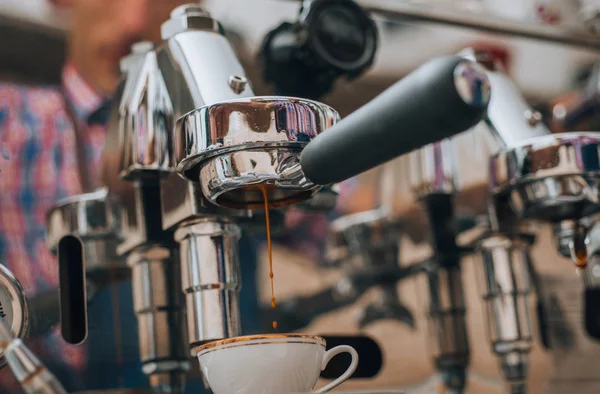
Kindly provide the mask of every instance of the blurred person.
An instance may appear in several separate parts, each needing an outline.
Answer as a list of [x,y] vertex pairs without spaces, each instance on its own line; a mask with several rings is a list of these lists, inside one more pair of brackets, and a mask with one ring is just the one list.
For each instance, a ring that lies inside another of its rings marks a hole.
[[[0,262],[8,266],[22,284],[28,296],[58,287],[58,269],[56,260],[45,246],[45,213],[60,199],[98,188],[98,175],[109,105],[109,98],[119,80],[119,60],[130,52],[131,45],[141,39],[160,43],[160,24],[167,20],[172,9],[187,1],[181,0],[53,0],[58,6],[70,8],[72,21],[67,50],[68,58],[64,66],[61,86],[28,86],[0,83],[0,140],[3,156],[0,161]],[[132,310],[130,284],[119,285],[123,352],[123,368],[115,365],[114,325],[110,289],[98,293],[89,308],[90,335],[83,346],[68,346],[60,336],[58,327],[46,337],[27,342],[63,383],[69,392],[87,389],[105,389],[119,386],[117,377],[121,374],[127,387],[145,387],[148,383],[141,371],[137,353],[137,334],[135,317]],[[0,370],[0,394],[20,393],[9,369]]]

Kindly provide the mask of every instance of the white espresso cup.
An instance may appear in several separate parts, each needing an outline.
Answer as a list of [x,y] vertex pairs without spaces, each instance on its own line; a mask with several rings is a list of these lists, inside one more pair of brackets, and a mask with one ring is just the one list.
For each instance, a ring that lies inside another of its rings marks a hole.
[[333,381],[315,391],[317,393],[324,393],[336,387],[349,378],[355,372],[358,362],[358,355],[355,349],[346,345],[340,345],[326,351],[326,342],[322,337],[299,334],[266,334],[228,338],[208,343],[200,347],[197,354],[202,372],[214,394],[271,394],[302,393],[311,392],[322,371],[333,357],[341,353],[349,353],[352,358],[351,364],[343,374]]

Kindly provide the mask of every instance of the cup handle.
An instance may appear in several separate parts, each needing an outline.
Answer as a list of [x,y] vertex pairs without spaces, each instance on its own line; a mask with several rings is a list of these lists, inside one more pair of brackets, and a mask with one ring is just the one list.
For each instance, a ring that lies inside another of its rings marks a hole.
[[326,385],[314,391],[314,393],[325,393],[329,391],[338,386],[350,377],[355,371],[357,367],[358,363],[358,354],[356,350],[352,347],[347,345],[340,345],[331,349],[325,353],[322,363],[322,370],[324,370],[331,359],[337,355],[346,352],[350,354],[352,358],[351,363],[347,370],[339,377],[333,381]]

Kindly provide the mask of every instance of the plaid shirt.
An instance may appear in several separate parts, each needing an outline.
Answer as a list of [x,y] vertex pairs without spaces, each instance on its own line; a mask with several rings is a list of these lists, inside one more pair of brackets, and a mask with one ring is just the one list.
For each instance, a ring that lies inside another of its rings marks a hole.
[[[5,264],[22,284],[26,293],[32,295],[58,286],[58,270],[56,258],[50,253],[45,243],[46,213],[59,199],[81,193],[82,188],[78,170],[74,128],[64,99],[69,101],[77,121],[82,123],[84,149],[92,179],[96,179],[105,133],[104,126],[89,126],[88,121],[106,102],[80,77],[72,63],[64,67],[62,78],[62,87],[28,87],[13,85],[0,85],[0,139],[2,156],[0,160],[0,255],[0,263]],[[36,341],[28,341],[28,345],[40,356],[60,354],[62,359],[74,370],[82,370],[85,366],[85,346],[69,346],[63,341],[58,328],[47,337]],[[14,388],[8,389],[5,384],[12,379],[6,367],[0,374],[0,392],[17,393]]]

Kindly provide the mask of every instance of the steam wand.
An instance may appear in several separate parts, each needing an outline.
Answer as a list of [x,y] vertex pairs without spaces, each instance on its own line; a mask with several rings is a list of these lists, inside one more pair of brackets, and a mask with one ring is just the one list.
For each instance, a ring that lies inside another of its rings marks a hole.
[[[419,274],[435,272],[439,269],[438,260],[431,258],[423,261],[400,267],[387,267],[365,270],[353,273],[343,278],[331,287],[310,296],[294,297],[279,302],[275,308],[268,307],[262,310],[264,321],[270,322],[277,319],[280,331],[295,331],[307,326],[317,317],[340,308],[353,304],[366,291],[372,287],[383,284],[396,283],[413,277]],[[462,253],[469,254],[474,251],[469,248],[460,248]]]
[[270,322],[274,319],[278,320],[280,331],[293,331],[298,330],[310,324],[312,320],[321,315],[352,304],[370,288],[385,283],[395,283],[431,269],[429,265],[436,264],[431,260],[427,260],[403,267],[370,269],[366,271],[355,272],[343,278],[331,287],[313,295],[298,297],[294,297],[279,302],[275,308],[264,308],[262,312],[263,318]]
[[15,337],[13,333],[7,327],[3,319],[0,319],[0,351],[4,352],[7,362],[25,393],[30,394],[68,394],[58,380],[23,343],[19,338]]

